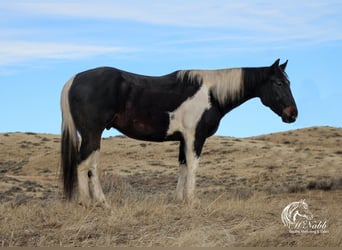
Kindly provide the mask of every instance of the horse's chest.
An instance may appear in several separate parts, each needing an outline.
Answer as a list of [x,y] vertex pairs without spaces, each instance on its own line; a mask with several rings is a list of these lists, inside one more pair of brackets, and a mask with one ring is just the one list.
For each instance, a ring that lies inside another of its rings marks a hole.
[[173,111],[169,113],[169,127],[167,131],[167,135],[171,135],[176,132],[189,133],[194,133],[198,123],[200,120],[204,112],[211,107],[207,88],[204,84],[197,93],[193,96],[187,99],[177,108]]

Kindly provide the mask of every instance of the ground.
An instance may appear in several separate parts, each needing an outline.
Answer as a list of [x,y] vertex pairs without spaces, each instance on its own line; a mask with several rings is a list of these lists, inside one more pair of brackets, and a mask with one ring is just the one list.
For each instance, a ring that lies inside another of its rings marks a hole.
[[[76,201],[68,203],[63,198],[59,176],[59,165],[60,135],[28,133],[0,133],[0,246],[7,246],[342,246],[342,220],[340,212],[342,201],[342,129],[330,127],[312,127],[303,129],[249,138],[213,137],[206,142],[201,158],[199,170],[197,174],[196,202],[191,206],[174,202],[173,196],[177,180],[178,142],[154,143],[134,140],[123,137],[113,137],[102,140],[100,163],[101,178],[106,196],[110,204],[110,209],[94,206],[87,208],[79,206]],[[313,234],[307,233],[292,234],[283,224],[280,217],[283,209],[290,203],[304,198],[314,216],[314,221],[327,221],[326,233]]]

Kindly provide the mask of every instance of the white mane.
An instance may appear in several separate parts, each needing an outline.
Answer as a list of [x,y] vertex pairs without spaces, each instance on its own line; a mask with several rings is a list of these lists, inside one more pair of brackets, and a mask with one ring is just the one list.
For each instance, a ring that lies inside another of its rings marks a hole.
[[187,70],[179,71],[177,77],[182,80],[183,80],[186,74],[190,80],[196,80],[208,86],[208,90],[209,88],[221,106],[227,103],[227,102],[239,100],[243,95],[244,91],[243,74],[243,70],[240,68],[235,68],[231,69],[211,70]]

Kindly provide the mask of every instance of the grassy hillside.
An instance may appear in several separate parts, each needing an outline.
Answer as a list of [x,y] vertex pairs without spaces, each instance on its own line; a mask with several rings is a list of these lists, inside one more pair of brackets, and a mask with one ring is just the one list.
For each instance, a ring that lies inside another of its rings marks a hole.
[[[102,183],[111,208],[107,210],[100,207],[83,208],[75,203],[66,203],[63,199],[58,175],[60,138],[56,135],[28,133],[12,133],[0,134],[0,222],[0,245],[5,246],[341,246],[342,224],[340,209],[342,202],[342,129],[329,127],[314,127],[310,128],[243,139],[228,137],[212,137],[205,144],[197,177],[196,202],[192,207],[175,202],[172,198],[177,179],[178,142],[156,143],[138,141],[122,137],[112,137],[102,141],[100,165]],[[316,220],[326,220],[328,233],[322,234],[291,234],[281,221],[280,216],[283,209],[289,202],[305,199]]]

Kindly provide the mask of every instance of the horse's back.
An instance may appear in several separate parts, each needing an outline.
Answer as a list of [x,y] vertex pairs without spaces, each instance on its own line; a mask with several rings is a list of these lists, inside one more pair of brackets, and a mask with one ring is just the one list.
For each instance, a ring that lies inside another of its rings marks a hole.
[[[177,71],[167,75],[159,76],[147,76],[135,74],[110,67],[101,67],[81,72],[75,76],[69,93],[70,107],[78,127],[93,126],[97,126],[99,130],[101,129],[113,127],[132,137],[139,138],[151,138],[154,140],[159,140],[164,137],[169,123],[169,113],[173,111],[177,108],[186,100],[197,92],[200,86],[195,84],[188,84],[177,78]],[[87,122],[87,125],[81,124]]]

